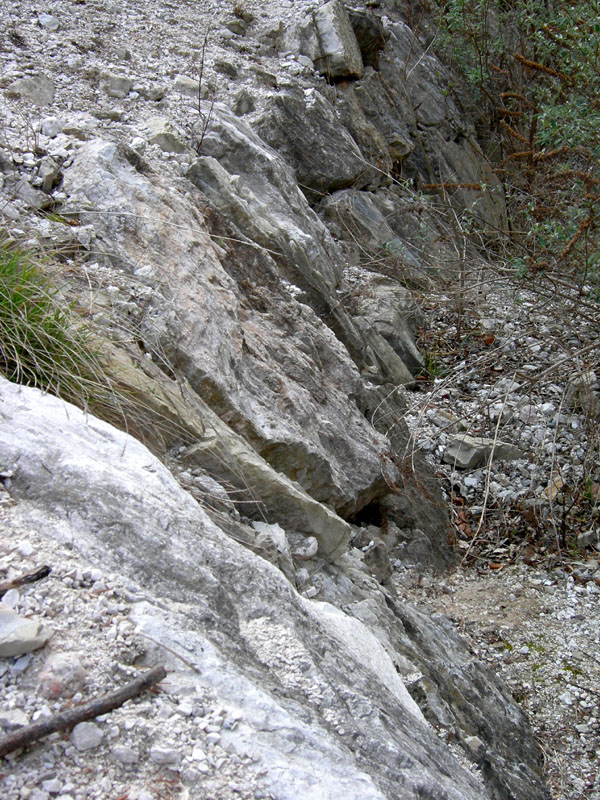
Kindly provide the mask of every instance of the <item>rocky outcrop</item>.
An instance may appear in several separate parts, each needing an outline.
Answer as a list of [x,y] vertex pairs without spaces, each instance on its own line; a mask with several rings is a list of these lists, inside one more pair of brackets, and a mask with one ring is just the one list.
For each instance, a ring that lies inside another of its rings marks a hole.
[[331,0],[315,10],[311,15],[304,18],[299,24],[289,28],[285,33],[286,44],[292,49],[301,53],[304,57],[309,58],[321,75],[332,83],[339,80],[360,78],[363,71],[363,62],[360,49],[346,7],[338,0]]
[[[318,501],[356,509],[388,491],[380,469],[380,454],[388,447],[385,438],[375,433],[351,397],[358,394],[360,376],[347,351],[307,305],[297,301],[267,253],[255,261],[251,242],[244,255],[254,267],[245,272],[241,286],[223,268],[228,256],[212,242],[196,209],[203,201],[188,182],[167,186],[157,177],[152,180],[130,164],[124,152],[112,143],[97,139],[84,146],[65,175],[64,186],[81,220],[92,224],[98,245],[109,252],[110,274],[122,295],[145,296],[142,302],[123,308],[131,322],[133,316],[144,349],[184,375],[193,390],[237,433],[241,435],[277,469],[296,481]],[[261,224],[259,216],[246,215],[257,239],[262,226],[271,231],[270,250],[285,238],[289,244],[287,262],[310,270],[306,283],[310,280],[330,294],[325,267],[321,276],[316,269],[319,264],[330,265],[330,284],[334,281],[333,265],[318,239],[303,252],[299,242],[309,241],[309,234],[290,227],[303,219],[285,221],[282,194],[270,201],[253,195],[268,216]],[[189,174],[211,195],[208,174],[220,179],[214,191],[230,181],[221,164],[209,156],[192,163]],[[298,194],[294,200],[327,245],[335,246],[317,218]],[[152,239],[151,253],[143,252],[138,243]],[[125,223],[115,210],[129,208]],[[302,253],[302,263],[294,262],[292,253]],[[230,196],[232,204],[243,202],[236,193]],[[266,187],[271,172],[258,179]],[[285,168],[271,155],[275,170]],[[119,294],[112,298],[119,313]],[[92,205],[95,210],[88,217],[84,210]],[[275,174],[271,196],[278,187]],[[251,190],[245,195],[252,204]]]
[[[123,405],[110,417],[152,448],[50,397],[1,383],[0,466],[14,465],[14,520],[72,545],[89,561],[111,569],[145,589],[130,616],[170,665],[182,694],[196,681],[242,715],[222,736],[228,751],[254,761],[264,792],[281,799],[343,796],[350,798],[544,799],[538,754],[522,714],[497,682],[474,661],[444,620],[435,620],[399,602],[395,566],[446,568],[454,558],[447,536],[448,514],[431,468],[413,447],[404,420],[403,386],[410,386],[424,363],[416,343],[421,317],[410,288],[426,289],[430,274],[453,271],[457,241],[447,214],[479,215],[490,232],[504,225],[502,193],[445,81],[444,69],[391,8],[347,8],[337,0],[318,7],[296,0],[284,7],[213,9],[221,27],[205,39],[201,66],[192,58],[201,40],[197,9],[137,8],[109,43],[91,35],[91,7],[81,6],[50,28],[22,20],[30,42],[1,83],[7,103],[34,104],[36,121],[9,104],[0,170],[1,212],[13,235],[55,248],[68,276],[64,293],[95,327]],[[155,763],[178,768],[179,756],[157,746]],[[438,729],[460,747],[458,759],[436,734]],[[157,35],[177,43],[155,56]],[[39,106],[54,104],[38,125]],[[47,47],[53,35],[62,47]]]
[[[380,171],[367,161],[348,130],[340,124],[339,118],[333,106],[315,88],[301,89],[293,85],[286,91],[279,91],[270,98],[261,115],[254,122],[254,126],[263,140],[276,150],[294,169],[296,180],[310,202],[314,203],[330,192],[349,187],[372,189],[385,180]],[[321,155],[315,160],[315,151]]]
[[[236,713],[237,723],[221,733],[221,743],[231,752],[251,757],[265,791],[279,798],[332,796],[342,790],[346,798],[441,797],[458,800],[493,798],[545,798],[538,755],[521,712],[501,686],[471,657],[446,620],[433,620],[395,599],[363,571],[357,550],[346,555],[335,565],[314,575],[320,588],[319,600],[302,598],[280,571],[230,538],[174,480],[165,467],[135,439],[55,398],[1,380],[0,384],[3,424],[0,428],[0,462],[14,465],[12,492],[17,501],[14,521],[39,528],[46,537],[68,543],[92,563],[122,573],[143,592],[144,598],[133,605],[130,617],[153,645],[146,658],[165,660],[172,673],[170,691],[189,693],[189,683],[216,693],[222,706]],[[482,769],[482,776],[462,766],[425,717],[455,739]],[[483,745],[474,757],[470,744],[476,735]]]

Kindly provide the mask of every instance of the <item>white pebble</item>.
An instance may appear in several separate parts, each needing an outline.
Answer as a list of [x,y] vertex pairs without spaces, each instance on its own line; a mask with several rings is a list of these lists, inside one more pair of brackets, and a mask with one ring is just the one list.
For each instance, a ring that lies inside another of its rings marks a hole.
[[72,743],[79,751],[83,751],[97,747],[102,742],[103,734],[99,727],[94,722],[82,722],[74,727],[70,738]]

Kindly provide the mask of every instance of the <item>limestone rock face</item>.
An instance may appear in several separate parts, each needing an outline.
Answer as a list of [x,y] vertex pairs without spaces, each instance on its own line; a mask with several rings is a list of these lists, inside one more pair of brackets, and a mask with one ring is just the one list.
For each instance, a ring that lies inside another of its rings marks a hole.
[[[397,601],[362,570],[355,550],[321,572],[319,600],[302,598],[280,570],[231,539],[175,481],[167,469],[137,440],[53,397],[1,380],[0,462],[15,464],[12,492],[18,502],[12,512],[17,523],[34,526],[52,540],[66,542],[94,565],[123,574],[143,590],[142,598],[133,604],[130,618],[155,648],[149,659],[159,659],[169,667],[170,693],[187,692],[190,683],[215,693],[222,707],[236,711],[237,725],[221,731],[221,743],[228,751],[251,757],[266,792],[283,799],[318,796],[333,797],[341,791],[347,798],[444,797],[450,800],[490,800],[498,798],[545,800],[540,758],[520,710],[498,682],[475,661],[444,618],[433,619]],[[462,767],[427,719],[451,732],[465,754],[473,756],[472,737],[476,734],[482,744],[476,752],[481,775]]]
[[[352,20],[369,64],[367,69],[353,75],[354,80],[340,84],[335,93],[335,113],[339,124],[359,148],[365,162],[379,170],[378,185],[384,185],[393,176],[411,180],[431,194],[441,183],[454,204],[461,209],[474,208],[487,225],[489,234],[507,226],[502,186],[476,143],[475,132],[447,88],[449,78],[444,67],[432,52],[427,50],[404,22],[378,19],[354,12]],[[305,36],[310,26],[305,20],[290,37],[291,45],[310,52],[315,59],[314,40]],[[273,145],[293,164],[299,158],[288,142],[278,142],[272,137]],[[303,45],[306,40],[312,42],[312,49]],[[355,179],[353,186],[362,188],[360,181]],[[363,186],[368,171],[362,171]],[[345,188],[351,184],[347,183],[332,188]],[[295,136],[284,131],[279,136]],[[333,165],[341,158],[337,153]],[[336,4],[328,3],[322,10]]]
[[475,204],[478,215],[493,229],[506,229],[506,216],[502,185],[483,156],[475,140],[474,130],[465,119],[453,97],[447,90],[448,76],[440,61],[431,53],[425,51],[408,26],[401,22],[390,24],[390,38],[380,60],[380,78],[384,85],[391,87],[394,94],[401,92],[409,99],[409,110],[407,117],[416,146],[412,158],[407,160],[404,174],[408,177],[418,176],[418,181],[426,185],[441,183],[446,184],[454,202],[465,209]]
[[209,128],[202,142],[201,155],[187,170],[187,178],[204,192],[215,208],[230,220],[242,234],[268,250],[270,255],[275,258],[285,278],[305,291],[316,301],[335,296],[335,289],[341,277],[341,263],[339,251],[325,227],[311,210],[301,194],[293,169],[245,121],[238,118],[226,107],[218,105],[214,108]]
[[3,603],[0,603],[0,658],[19,656],[43,647],[51,636],[52,632],[38,621],[25,618],[19,615]]
[[273,147],[295,171],[297,181],[311,203],[328,193],[351,186],[361,188],[373,188],[383,181],[381,175],[364,157],[348,130],[342,125],[332,105],[315,89],[307,89],[303,91],[291,90],[274,94],[266,106],[262,115],[255,120],[254,126],[264,141]]
[[[408,95],[405,82],[393,71],[383,71],[383,61],[381,70],[367,69],[362,79],[340,88],[336,102],[336,109],[340,119],[359,146],[365,160],[381,169],[380,182],[385,183],[384,176],[394,172],[400,175],[402,162],[418,147],[414,137],[415,120],[412,110],[412,103]],[[384,49],[382,59],[388,58]]]
[[[92,563],[122,574],[145,590],[133,604],[131,619],[156,647],[148,657],[169,661],[174,692],[198,681],[241,715],[240,724],[221,733],[224,752],[252,760],[265,794],[280,800],[430,798],[453,800],[545,800],[539,755],[521,712],[497,681],[474,660],[446,621],[409,608],[396,597],[394,563],[443,571],[455,558],[447,538],[448,514],[437,480],[408,437],[402,391],[423,365],[415,339],[421,318],[408,286],[425,291],[431,273],[453,274],[457,250],[439,185],[459,215],[473,206],[492,231],[505,224],[502,194],[436,58],[400,20],[397,2],[347,8],[338,0],[319,5],[299,0],[265,6],[266,16],[211,4],[220,29],[207,38],[201,71],[192,62],[205,9],[170,9],[158,0],[151,19],[122,17],[140,52],[105,48],[99,35],[85,45],[95,58],[88,71],[78,52],[37,63],[44,46],[14,53],[16,70],[4,83],[9,134],[15,133],[20,105],[52,105],[52,115],[31,127],[42,149],[12,139],[0,156],[0,211],[10,227],[49,245],[65,259],[69,294],[98,326],[108,370],[127,399],[124,417],[133,438],[49,396],[0,382],[0,465],[14,471],[14,519],[70,544]],[[190,762],[165,743],[149,750],[156,766],[171,769]],[[69,690],[55,663],[38,691],[55,699]],[[143,761],[144,751],[112,744],[122,764]],[[158,49],[154,31],[167,23],[178,46]],[[439,729],[480,772],[465,768],[433,728]],[[78,26],[91,8],[77,5]],[[93,735],[84,746],[108,748]]]
[[363,63],[359,47],[350,20],[343,4],[337,0],[332,0],[319,8],[314,14],[314,22],[317,32],[319,44],[319,54],[315,60],[315,65],[321,73],[331,80],[342,78],[359,78],[363,70]]
[[372,275],[365,278],[361,283],[360,291],[355,291],[348,304],[350,316],[364,320],[365,325],[370,325],[379,336],[400,356],[402,363],[416,373],[423,365],[423,359],[410,334],[417,331],[420,314],[407,289],[394,279],[379,275]]
[[[89,217],[99,241],[109,242],[116,279],[136,290],[139,258],[146,258],[144,277],[149,292],[147,301],[138,308],[138,326],[148,352],[162,353],[186,377],[193,390],[237,433],[274,467],[298,483],[318,501],[356,509],[389,491],[380,471],[380,455],[388,446],[384,437],[374,431],[350,396],[359,394],[360,374],[342,344],[309,306],[296,300],[277,272],[275,262],[250,246],[242,249],[241,257],[249,266],[238,284],[224,268],[227,258],[202,230],[202,220],[191,201],[200,202],[190,182],[167,186],[140,173],[115,145],[98,139],[85,145],[64,178],[72,203],[82,210],[93,203],[95,210]],[[268,246],[277,248],[287,240],[288,263],[307,268],[303,282],[309,289],[311,281],[323,296],[334,296],[335,262],[327,257],[327,247],[336,248],[327,231],[291,182],[285,183],[286,169],[267,149],[263,159],[272,161],[273,171],[247,177],[247,190],[236,180],[227,200],[225,192],[232,179],[219,162],[208,156],[194,161],[187,175],[217,203],[228,202],[228,213],[259,241],[262,229],[272,234]],[[300,211],[286,218],[286,188]],[[139,252],[137,241],[152,239],[152,257]],[[129,210],[126,225],[113,211],[126,206]],[[232,117],[237,131],[245,124]],[[297,226],[304,221],[308,232]]]
[[490,458],[510,460],[521,457],[521,452],[516,446],[484,437],[475,437],[464,433],[453,436],[449,441],[444,454],[444,461],[462,469],[473,469],[486,465]]

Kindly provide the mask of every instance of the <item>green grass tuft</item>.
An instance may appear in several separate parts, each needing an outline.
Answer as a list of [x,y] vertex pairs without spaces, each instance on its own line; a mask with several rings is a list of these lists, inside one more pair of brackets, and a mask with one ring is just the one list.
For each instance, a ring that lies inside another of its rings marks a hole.
[[8,238],[0,238],[0,373],[13,382],[39,388],[73,402],[82,407],[87,407],[92,397],[100,395],[99,388],[107,383],[97,353],[93,350],[91,334],[62,299],[43,269],[43,261],[34,253],[24,249]]

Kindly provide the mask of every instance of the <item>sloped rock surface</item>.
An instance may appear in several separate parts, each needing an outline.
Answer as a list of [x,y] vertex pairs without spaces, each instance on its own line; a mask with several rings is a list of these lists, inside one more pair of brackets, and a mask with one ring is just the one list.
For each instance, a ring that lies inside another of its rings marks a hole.
[[[194,682],[219,694],[223,704],[242,713],[242,723],[222,733],[223,752],[256,761],[253,781],[243,780],[249,798],[264,767],[261,791],[278,798],[544,798],[538,758],[525,722],[512,702],[439,623],[398,605],[390,578],[390,556],[443,570],[454,558],[446,539],[447,516],[431,469],[410,448],[399,385],[410,383],[420,364],[407,285],[426,286],[428,270],[453,270],[455,245],[441,209],[408,183],[434,194],[440,182],[459,211],[475,207],[491,228],[503,226],[503,199],[434,57],[401,21],[395,3],[347,10],[336,0],[316,8],[307,0],[203,6],[131,1],[117,29],[99,6],[50,3],[56,21],[46,25],[27,0],[11,16],[11,47],[0,51],[7,151],[1,158],[0,212],[13,233],[57,248],[78,285],[72,291],[92,318],[118,334],[109,365],[145,411],[126,421],[198,496],[219,495],[208,516],[174,481],[170,473],[134,440],[47,397],[3,387],[0,457],[16,461],[15,493],[22,522],[75,546],[85,557],[144,585],[130,616],[156,645],[155,657],[172,659],[173,684],[183,700]],[[148,751],[152,767],[178,771],[180,753],[159,741]],[[430,725],[455,740],[484,776],[461,767]],[[116,745],[120,764],[138,764],[138,749]],[[197,50],[205,33],[202,74],[198,76]],[[187,780],[197,797],[204,799],[201,779]],[[60,792],[60,781],[51,777],[43,791]],[[46,207],[58,212],[46,219],[36,213]],[[248,517],[262,520],[260,532],[248,524]],[[52,103],[41,120],[39,103]]]
[[332,0],[319,8],[314,14],[314,20],[320,46],[320,52],[315,64],[321,73],[327,76],[330,80],[348,77],[357,78],[361,76],[363,68],[361,53],[349,18],[344,5],[337,0]]
[[[472,661],[454,633],[409,608],[399,608],[361,571],[353,557],[322,575],[323,600],[317,603],[300,597],[278,570],[232,541],[175,482],[167,470],[136,440],[48,395],[1,381],[3,424],[0,428],[0,460],[16,465],[13,488],[21,523],[39,525],[45,536],[67,542],[92,562],[123,573],[142,587],[147,597],[132,609],[132,619],[157,647],[155,655],[171,664],[173,684],[183,688],[189,679],[216,692],[224,706],[237,712],[238,724],[221,734],[230,751],[250,754],[267,791],[277,798],[332,796],[342,790],[347,797],[446,797],[450,800],[544,797],[535,751],[520,711],[489,675]],[[486,746],[484,783],[460,765],[425,720],[404,686],[411,673],[425,685],[430,703],[439,695],[445,715],[442,725],[453,727],[460,740],[478,734]]]
[[[333,107],[314,89],[300,90],[293,88],[285,92],[279,91],[265,107],[262,116],[255,120],[254,124],[261,137],[281,155],[294,169],[298,183],[310,202],[314,202],[327,193],[352,186],[360,188],[374,188],[385,179],[364,157],[352,137],[340,121]],[[319,152],[319,158],[315,158],[315,152]]]
[[53,633],[49,630],[44,628],[40,622],[21,617],[3,603],[0,603],[0,657],[4,658],[23,655],[44,646]]
[[408,26],[401,22],[390,24],[391,35],[381,60],[381,80],[398,92],[397,81],[404,83],[402,89],[411,100],[409,117],[417,146],[412,159],[407,162],[405,174],[410,177],[416,173],[423,184],[445,184],[452,193],[453,201],[463,208],[472,208],[490,229],[506,230],[506,218],[502,185],[482,155],[475,139],[474,130],[465,120],[453,97],[446,89],[448,82],[445,69],[434,55],[424,50]]
[[[243,293],[223,268],[219,252],[203,230],[202,218],[189,202],[189,185],[167,186],[157,178],[153,182],[134,168],[115,144],[100,140],[85,145],[64,178],[65,189],[85,220],[84,208],[94,205],[89,219],[98,239],[110,247],[111,261],[135,292],[140,259],[144,259],[147,300],[137,308],[139,330],[148,351],[166,354],[172,366],[181,370],[196,393],[276,468],[301,484],[316,499],[336,507],[350,502],[358,506],[387,491],[380,473],[379,454],[387,445],[384,438],[374,433],[355,404],[347,400],[359,385],[358,371],[339,342],[307,306],[294,300],[271,265],[271,285],[255,286],[263,297],[261,308],[250,308]],[[209,163],[207,169],[223,176],[221,164],[207,157],[192,165]],[[115,211],[124,207],[130,208],[125,225]],[[152,240],[151,252],[141,252],[139,241]],[[201,184],[209,192],[208,180]]]

